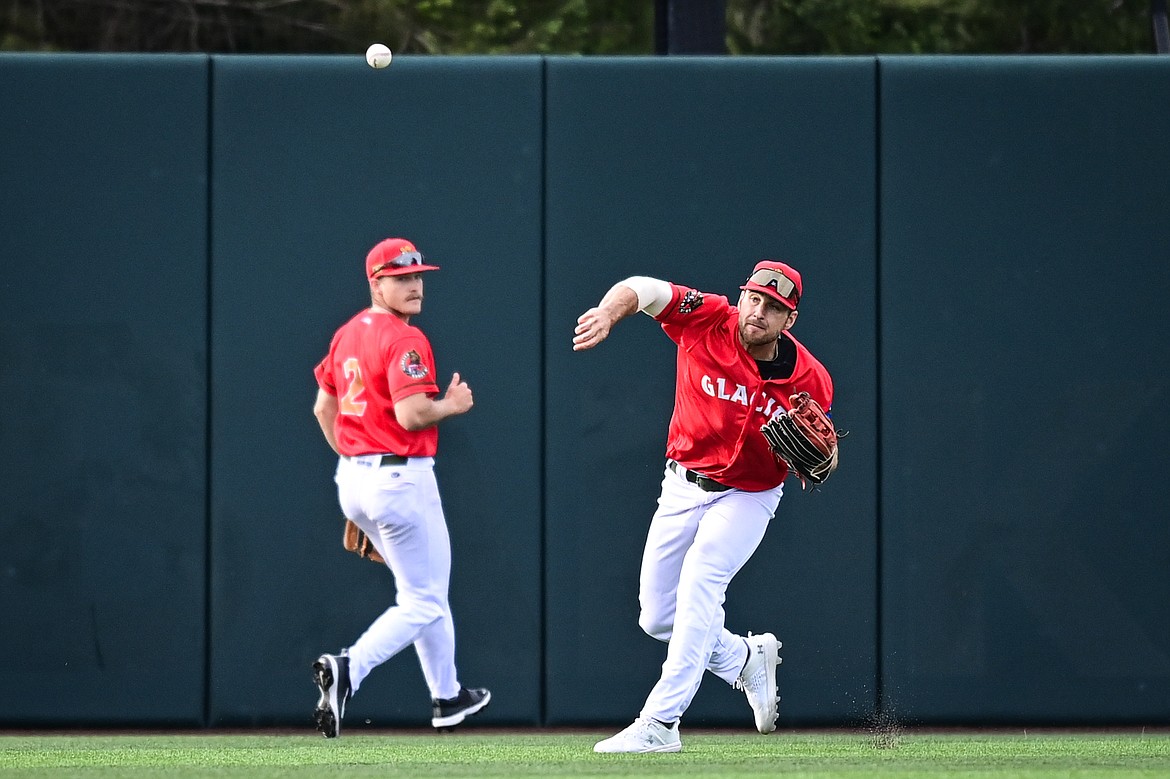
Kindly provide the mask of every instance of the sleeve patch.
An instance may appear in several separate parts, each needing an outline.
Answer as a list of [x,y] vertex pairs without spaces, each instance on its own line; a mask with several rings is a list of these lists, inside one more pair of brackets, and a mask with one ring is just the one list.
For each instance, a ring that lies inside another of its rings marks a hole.
[[404,354],[400,361],[399,365],[402,372],[411,379],[419,380],[425,378],[429,373],[429,369],[423,362],[418,352],[414,350],[410,350]]
[[689,289],[682,297],[678,305],[678,312],[681,314],[688,314],[693,312],[703,304],[703,294],[695,289]]

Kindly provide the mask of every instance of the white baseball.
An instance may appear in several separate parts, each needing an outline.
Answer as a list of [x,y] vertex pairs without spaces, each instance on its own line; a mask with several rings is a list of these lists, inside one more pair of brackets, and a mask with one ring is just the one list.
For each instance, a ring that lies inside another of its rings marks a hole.
[[392,56],[392,52],[388,47],[381,43],[375,43],[370,45],[366,52],[366,61],[372,68],[379,69],[385,68],[391,64]]

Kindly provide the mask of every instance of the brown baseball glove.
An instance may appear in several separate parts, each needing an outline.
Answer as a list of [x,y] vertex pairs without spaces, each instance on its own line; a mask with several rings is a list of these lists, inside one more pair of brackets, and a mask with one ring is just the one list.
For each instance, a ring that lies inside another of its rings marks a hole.
[[836,469],[838,462],[838,439],[847,433],[835,429],[831,421],[820,405],[804,391],[789,397],[793,407],[776,415],[761,427],[761,432],[765,437],[774,455],[786,462],[790,470],[800,478],[804,487],[810,482],[816,485],[822,484]]
[[384,564],[384,560],[366,534],[351,520],[346,518],[343,539],[344,548],[348,551],[355,553],[359,556],[377,563]]

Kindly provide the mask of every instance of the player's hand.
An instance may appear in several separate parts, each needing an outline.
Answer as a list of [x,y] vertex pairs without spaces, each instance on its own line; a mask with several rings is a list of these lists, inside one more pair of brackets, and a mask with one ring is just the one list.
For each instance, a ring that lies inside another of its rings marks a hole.
[[578,318],[573,341],[573,351],[589,350],[599,344],[607,338],[615,321],[610,312],[602,307],[595,307],[588,310]]
[[455,372],[445,393],[444,398],[452,414],[463,414],[470,410],[474,403],[471,389],[467,383],[461,380],[459,372]]

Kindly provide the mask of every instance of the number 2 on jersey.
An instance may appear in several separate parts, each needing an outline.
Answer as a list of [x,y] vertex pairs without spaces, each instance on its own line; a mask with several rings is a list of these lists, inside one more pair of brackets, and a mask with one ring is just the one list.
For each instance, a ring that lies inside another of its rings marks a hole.
[[362,378],[361,367],[356,357],[349,357],[343,363],[343,367],[348,383],[348,388],[339,403],[339,413],[349,415],[362,416],[367,405],[366,401],[358,399],[364,391],[364,383]]

